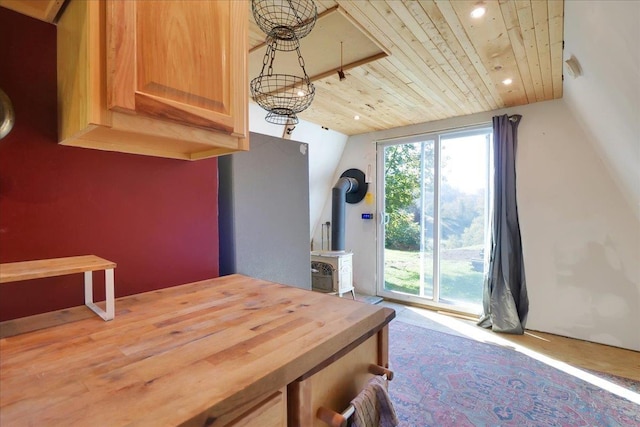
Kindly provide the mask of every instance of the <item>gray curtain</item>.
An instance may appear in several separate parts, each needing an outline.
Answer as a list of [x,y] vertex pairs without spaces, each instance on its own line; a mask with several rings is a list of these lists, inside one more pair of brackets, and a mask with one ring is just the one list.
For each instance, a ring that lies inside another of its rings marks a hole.
[[523,334],[527,317],[529,304],[527,292],[516,197],[516,169],[517,128],[522,116],[518,115],[511,116],[503,115],[493,117],[493,143],[494,177],[491,228],[491,244],[488,273],[485,279],[483,295],[483,315],[477,324],[501,333]]

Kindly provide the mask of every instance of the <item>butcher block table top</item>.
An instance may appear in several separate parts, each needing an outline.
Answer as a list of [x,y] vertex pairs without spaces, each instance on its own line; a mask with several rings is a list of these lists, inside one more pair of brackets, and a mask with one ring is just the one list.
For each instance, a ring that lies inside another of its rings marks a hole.
[[72,274],[99,270],[112,269],[116,267],[115,263],[93,255],[78,256],[18,262],[6,263],[0,264],[0,283],[7,283],[11,282]]
[[354,342],[379,330],[395,316],[393,310],[238,275],[232,275],[117,299],[117,315],[113,321],[105,322],[94,316],[66,324],[0,339],[0,426],[153,426],[200,425],[259,397],[282,388]]

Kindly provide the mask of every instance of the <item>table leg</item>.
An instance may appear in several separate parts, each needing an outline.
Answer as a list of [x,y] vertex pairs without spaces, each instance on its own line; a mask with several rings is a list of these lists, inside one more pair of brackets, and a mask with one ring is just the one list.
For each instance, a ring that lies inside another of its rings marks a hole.
[[85,305],[90,306],[88,305],[93,303],[93,280],[92,282],[93,272],[91,271],[84,271],[84,295]]
[[105,269],[105,281],[106,305],[106,314],[107,318],[104,320],[110,320],[114,318],[115,314],[114,291],[114,269]]
[[93,311],[105,321],[112,320],[115,315],[114,288],[114,269],[105,269],[105,304],[106,312],[96,305],[93,300],[93,283],[92,279],[93,271],[84,272],[85,282],[85,305]]

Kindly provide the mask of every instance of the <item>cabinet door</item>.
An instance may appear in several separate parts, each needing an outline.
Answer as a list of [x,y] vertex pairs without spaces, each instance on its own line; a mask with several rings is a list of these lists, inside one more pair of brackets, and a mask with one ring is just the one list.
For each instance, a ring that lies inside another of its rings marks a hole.
[[183,427],[209,426],[210,427],[287,427],[287,402],[286,387],[275,392],[269,394],[223,413],[211,412],[212,413],[205,412],[181,425]]
[[372,375],[369,371],[370,365],[386,365],[387,348],[381,347],[386,344],[380,339],[385,332],[380,331],[331,363],[307,377],[308,374],[303,375],[302,379],[297,380],[288,385],[288,410],[289,426],[320,427],[326,427],[325,423],[317,418],[318,408],[323,407],[339,413],[346,409],[350,402],[363,388]]
[[248,414],[245,414],[240,418],[229,424],[228,427],[285,427],[287,423],[286,395],[284,390],[276,393],[263,402],[257,407],[252,409]]
[[198,0],[109,0],[107,4],[106,29],[107,35],[107,86],[108,108],[118,111],[140,114],[202,128],[219,130],[234,136],[245,137],[247,132],[247,42],[248,6],[246,1],[230,0],[203,1]]

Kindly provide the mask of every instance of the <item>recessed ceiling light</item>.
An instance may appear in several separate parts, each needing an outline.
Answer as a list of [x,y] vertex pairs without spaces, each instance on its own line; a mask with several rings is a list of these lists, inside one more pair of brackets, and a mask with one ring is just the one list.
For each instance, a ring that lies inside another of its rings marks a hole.
[[355,115],[354,118],[354,120],[359,120],[360,118],[360,116],[359,115]]
[[504,80],[501,82],[505,85],[509,85],[514,81],[510,78],[508,78]]
[[479,4],[472,10],[471,15],[471,17],[477,19],[483,16],[486,12],[486,8],[484,5],[480,4]]

